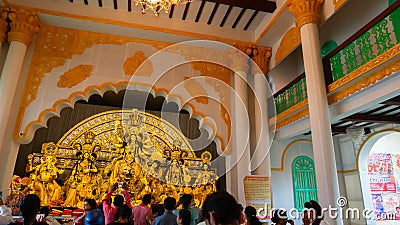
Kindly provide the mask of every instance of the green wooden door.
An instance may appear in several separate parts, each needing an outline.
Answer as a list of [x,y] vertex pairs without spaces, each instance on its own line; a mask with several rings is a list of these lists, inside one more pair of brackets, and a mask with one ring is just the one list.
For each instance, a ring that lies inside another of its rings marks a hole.
[[294,191],[294,195],[295,207],[299,210],[303,210],[305,202],[312,200],[318,201],[317,190],[315,171],[314,163],[312,159],[306,156],[299,156],[293,161],[292,168],[292,172]]

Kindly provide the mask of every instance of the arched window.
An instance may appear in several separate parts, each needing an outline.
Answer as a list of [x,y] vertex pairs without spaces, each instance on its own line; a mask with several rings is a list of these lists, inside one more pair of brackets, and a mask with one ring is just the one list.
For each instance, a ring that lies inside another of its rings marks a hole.
[[292,172],[294,191],[294,195],[295,207],[299,210],[303,210],[305,201],[313,200],[318,201],[316,180],[315,169],[314,163],[312,159],[306,156],[299,156],[293,161],[292,168]]

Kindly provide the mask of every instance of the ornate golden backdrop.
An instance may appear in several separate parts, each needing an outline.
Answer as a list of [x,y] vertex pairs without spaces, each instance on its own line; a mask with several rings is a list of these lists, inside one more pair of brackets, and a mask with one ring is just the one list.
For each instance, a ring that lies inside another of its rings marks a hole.
[[185,193],[193,194],[197,203],[201,204],[208,193],[216,190],[216,169],[211,167],[212,154],[206,151],[198,158],[184,135],[173,125],[161,118],[135,109],[132,110],[116,110],[100,113],[90,117],[77,124],[67,132],[63,136],[57,143],[43,143],[41,153],[34,153],[28,156],[28,163],[25,170],[29,175],[21,180],[13,178],[12,196],[21,192],[28,193],[35,193],[39,195],[43,205],[77,207],[81,207],[85,198],[93,198],[100,202],[114,183],[127,185],[133,201],[140,201],[143,195],[149,193],[154,197],[154,203],[161,203],[168,195],[178,199],[180,194]]

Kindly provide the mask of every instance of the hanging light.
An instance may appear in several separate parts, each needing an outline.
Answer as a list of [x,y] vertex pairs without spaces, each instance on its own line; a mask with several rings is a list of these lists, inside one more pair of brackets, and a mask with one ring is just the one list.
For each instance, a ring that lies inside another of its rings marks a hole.
[[362,126],[356,126],[354,122],[353,121],[353,125],[347,128],[346,129],[346,134],[349,135],[356,144],[361,144],[362,138],[365,133],[364,127]]
[[193,0],[133,0],[136,7],[137,6],[141,6],[142,8],[142,12],[143,14],[148,10],[152,11],[155,15],[156,16],[158,16],[161,11],[164,11],[165,13],[169,13],[169,10],[173,4],[174,5],[179,6],[179,5],[188,3],[192,1]]

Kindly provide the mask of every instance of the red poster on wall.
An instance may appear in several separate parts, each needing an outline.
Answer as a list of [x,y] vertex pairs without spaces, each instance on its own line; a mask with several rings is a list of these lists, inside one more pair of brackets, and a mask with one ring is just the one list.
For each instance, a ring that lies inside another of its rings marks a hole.
[[378,153],[380,154],[372,154],[369,156],[368,167],[368,171],[370,183],[371,193],[396,193],[397,189],[396,186],[396,182],[394,172],[394,168],[392,159],[392,155],[390,154]]

